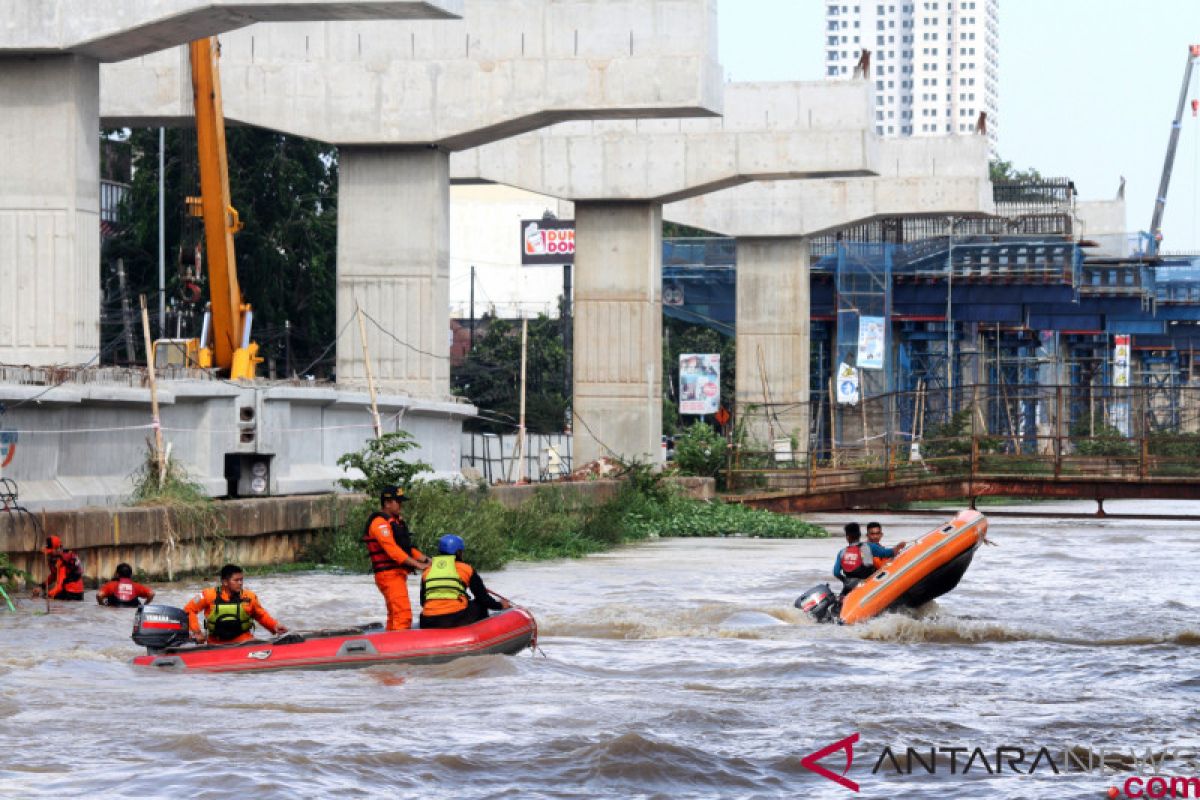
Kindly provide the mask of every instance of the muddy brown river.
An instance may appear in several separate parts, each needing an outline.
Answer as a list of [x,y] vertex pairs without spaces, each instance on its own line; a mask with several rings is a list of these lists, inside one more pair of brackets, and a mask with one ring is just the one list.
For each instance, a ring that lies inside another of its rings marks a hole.
[[[1109,787],[1153,797],[1153,777],[1194,778],[1200,741],[1200,583],[1193,572],[1200,522],[1061,519],[1059,511],[1092,511],[1083,503],[1028,506],[1043,518],[992,518],[989,537],[958,589],[914,615],[890,615],[856,627],[819,626],[802,619],[791,603],[805,589],[828,578],[840,540],[662,539],[578,560],[517,565],[485,575],[491,588],[528,606],[540,621],[542,655],[476,657],[442,665],[230,675],[134,672],[128,661],[140,651],[129,639],[131,611],[61,603],[47,616],[43,602],[23,600],[15,614],[0,610],[0,797],[263,798],[525,797],[716,798],[1105,798]],[[311,629],[382,619],[383,604],[369,576],[307,573],[248,578],[270,612],[294,628]],[[950,517],[933,512],[927,516],[882,516],[887,542],[912,538]],[[1200,503],[1112,503],[1109,512],[1200,513]],[[182,606],[201,583],[159,584],[159,602]],[[817,763],[844,782],[810,771],[800,761],[828,745],[835,748]],[[851,514],[811,518],[836,532]]]

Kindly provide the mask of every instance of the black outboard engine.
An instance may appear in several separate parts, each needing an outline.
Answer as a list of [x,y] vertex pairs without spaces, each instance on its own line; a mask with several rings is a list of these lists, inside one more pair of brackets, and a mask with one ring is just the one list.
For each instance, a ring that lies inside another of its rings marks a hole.
[[841,605],[840,599],[827,583],[813,587],[805,592],[795,601],[794,606],[807,614],[819,623],[832,622],[838,621]]
[[182,645],[189,641],[189,622],[187,613],[181,609],[172,606],[152,604],[141,607],[135,612],[132,635],[133,642],[146,648],[151,654]]

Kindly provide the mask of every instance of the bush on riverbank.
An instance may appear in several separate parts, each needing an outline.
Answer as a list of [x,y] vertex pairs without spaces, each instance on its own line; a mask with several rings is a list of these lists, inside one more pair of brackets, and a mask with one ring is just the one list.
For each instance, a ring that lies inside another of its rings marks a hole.
[[[467,559],[480,570],[493,570],[513,560],[533,560],[579,556],[650,537],[743,535],[776,538],[813,538],[827,536],[823,528],[791,517],[732,504],[699,501],[680,496],[659,481],[632,475],[612,500],[591,506],[552,486],[540,487],[529,502],[516,509],[505,508],[484,489],[451,487],[443,483],[416,484],[407,489],[405,513],[417,547],[427,553],[434,552],[436,539],[446,533],[457,533],[467,539]],[[354,509],[338,529],[324,533],[308,551],[305,559],[362,571],[367,569],[366,551],[360,540],[368,516],[378,505],[372,498]]]

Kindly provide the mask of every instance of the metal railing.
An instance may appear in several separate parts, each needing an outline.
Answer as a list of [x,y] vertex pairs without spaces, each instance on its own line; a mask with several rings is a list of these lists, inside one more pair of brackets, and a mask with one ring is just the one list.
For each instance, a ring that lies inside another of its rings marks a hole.
[[924,392],[899,392],[866,399],[856,405],[830,408],[828,403],[752,406],[742,411],[737,431],[783,430],[789,420],[808,427],[807,443],[799,437],[756,442],[746,436],[730,448],[724,475],[729,491],[796,490],[811,493],[875,487],[909,485],[950,479],[1022,478],[1069,481],[1111,479],[1153,482],[1200,478],[1200,387],[1022,386],[979,386]]

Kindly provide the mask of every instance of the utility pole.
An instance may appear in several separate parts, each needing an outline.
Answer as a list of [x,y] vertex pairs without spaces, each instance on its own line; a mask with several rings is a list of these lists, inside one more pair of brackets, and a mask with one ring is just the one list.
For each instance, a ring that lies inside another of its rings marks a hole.
[[472,264],[470,272],[470,316],[469,343],[468,356],[473,351],[475,336],[475,280],[476,268]]
[[127,289],[126,275],[122,259],[117,259],[117,268],[118,282],[121,300],[123,333],[125,341],[127,362],[131,365],[135,363],[136,358],[131,309]]
[[572,394],[573,331],[572,310],[572,264],[563,264],[563,296],[562,309],[560,315],[562,319],[562,334],[564,349],[564,374],[563,379],[564,397],[570,398]]
[[949,423],[952,416],[953,365],[953,323],[952,316],[953,250],[954,217],[949,217],[947,270],[946,329],[946,343],[947,423]]
[[526,440],[526,396],[527,374],[527,320],[523,315],[522,321],[521,356],[521,381],[519,407],[519,414],[518,449],[520,457],[517,463],[517,484],[523,481]]
[[285,375],[288,379],[292,377],[292,359],[291,336],[291,329],[290,320],[285,320],[284,326],[285,328]]
[[158,171],[159,182],[158,201],[158,284],[159,336],[165,338],[167,334],[166,329],[165,290],[165,135],[165,128],[160,127],[159,136]]
[[157,392],[155,362],[155,355],[151,338],[148,310],[145,295],[140,296],[141,312],[146,349],[147,370],[152,410],[152,427],[154,434],[155,462],[158,478],[158,486],[161,490],[164,483],[167,468],[161,425]]

